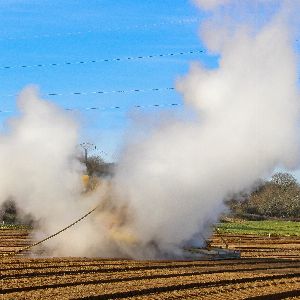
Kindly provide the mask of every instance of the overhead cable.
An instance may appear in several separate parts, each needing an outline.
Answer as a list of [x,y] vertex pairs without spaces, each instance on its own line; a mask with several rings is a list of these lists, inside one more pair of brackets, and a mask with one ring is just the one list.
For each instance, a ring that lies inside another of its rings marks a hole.
[[[105,94],[118,93],[122,94],[129,93],[148,92],[161,91],[168,91],[176,89],[173,87],[166,87],[164,88],[154,88],[144,89],[140,89],[120,90],[112,90],[108,91],[102,90],[87,92],[75,91],[67,93],[49,92],[51,93],[42,94],[42,96],[67,96],[82,95],[101,94]],[[15,97],[19,95],[14,94],[10,94],[8,95],[3,95],[0,97]]]
[[[104,110],[119,109],[123,109],[126,107],[118,106],[114,106],[102,107],[96,106],[94,107],[76,108],[64,108],[65,110],[70,111],[82,111],[97,110],[106,111]],[[154,108],[159,108],[170,107],[179,106],[182,104],[176,103],[168,103],[164,104],[157,104],[139,105],[134,105],[129,107],[128,109],[136,108],[134,109]]]
[[46,67],[66,66],[73,65],[78,65],[94,63],[109,62],[130,61],[145,59],[149,59],[165,57],[169,57],[183,55],[194,54],[203,52],[203,50],[189,50],[191,51],[182,52],[178,52],[162,54],[146,55],[141,56],[121,57],[109,58],[105,59],[83,60],[76,61],[72,62],[70,61],[59,63],[52,63],[27,65],[25,64],[13,66],[14,65],[6,66],[0,66],[0,69],[6,69],[25,68]]
[[[126,110],[133,109],[158,108],[177,107],[182,105],[183,104],[173,102],[175,103],[171,103],[159,104],[158,103],[154,104],[140,105],[138,104],[127,107],[123,106],[95,106],[80,108],[70,108],[68,107],[63,109],[67,111],[75,111],[73,112],[80,111],[96,111],[94,110],[100,111],[104,111],[116,109],[117,110],[121,110],[128,109]],[[10,113],[15,112],[12,110],[6,110],[0,109],[0,113]]]

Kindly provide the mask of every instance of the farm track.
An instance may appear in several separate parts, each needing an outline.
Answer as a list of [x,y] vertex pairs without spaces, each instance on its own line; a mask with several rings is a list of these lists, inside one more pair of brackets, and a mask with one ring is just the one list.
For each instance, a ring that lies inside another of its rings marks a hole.
[[[230,249],[242,249],[242,258],[237,260],[201,261],[142,261],[90,258],[33,258],[20,255],[14,256],[1,257],[0,275],[2,299],[100,299],[130,299],[254,299],[300,299],[300,237],[275,237],[223,235]],[[27,246],[30,242],[27,230],[0,230],[0,254],[8,253]],[[224,246],[220,236],[213,236],[212,243],[216,246]]]

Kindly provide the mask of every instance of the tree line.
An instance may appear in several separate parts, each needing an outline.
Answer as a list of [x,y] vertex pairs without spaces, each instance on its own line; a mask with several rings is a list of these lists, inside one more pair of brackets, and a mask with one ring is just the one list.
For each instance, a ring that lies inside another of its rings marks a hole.
[[300,219],[300,186],[295,177],[288,173],[279,172],[275,174],[268,180],[261,180],[256,187],[251,193],[241,193],[232,197],[226,201],[226,203],[230,209],[231,213],[234,215],[245,217],[256,216],[264,218],[275,218],[296,219]]

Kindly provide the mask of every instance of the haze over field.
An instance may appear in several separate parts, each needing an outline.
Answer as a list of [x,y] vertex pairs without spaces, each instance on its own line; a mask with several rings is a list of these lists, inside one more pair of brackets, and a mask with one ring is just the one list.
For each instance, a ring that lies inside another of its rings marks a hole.
[[171,255],[181,255],[182,245],[200,245],[210,233],[210,224],[217,221],[220,214],[224,209],[223,201],[229,194],[251,189],[259,178],[270,175],[278,167],[290,169],[297,168],[299,161],[299,89],[297,83],[297,57],[293,49],[294,29],[291,24],[291,2],[287,2],[270,20],[255,27],[247,11],[247,5],[240,8],[240,13],[245,16],[246,23],[230,19],[225,8],[236,3],[229,1],[195,1],[200,7],[211,11],[211,18],[200,27],[200,36],[209,51],[220,55],[219,68],[209,70],[197,62],[192,62],[189,73],[176,81],[176,88],[183,96],[186,112],[183,116],[169,115],[140,117],[135,119],[121,149],[115,176],[111,183],[104,182],[93,194],[83,194],[81,179],[85,167],[77,161],[78,154],[79,125],[72,117],[51,103],[40,99],[35,89],[30,87],[23,91],[18,99],[20,116],[9,120],[8,130],[0,136],[0,163],[2,167],[0,174],[0,202],[4,201],[11,197],[16,200],[20,210],[33,215],[39,222],[34,234],[37,239],[55,232],[70,223],[100,202],[101,206],[97,211],[79,224],[45,244],[50,255],[113,256],[140,258],[159,258]]

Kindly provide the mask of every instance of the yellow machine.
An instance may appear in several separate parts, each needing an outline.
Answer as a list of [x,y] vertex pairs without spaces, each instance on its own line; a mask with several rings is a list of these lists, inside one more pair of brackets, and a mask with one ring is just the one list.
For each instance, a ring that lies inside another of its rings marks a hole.
[[82,178],[82,183],[84,188],[84,192],[90,192],[96,189],[97,187],[100,183],[100,179],[96,177],[90,176],[86,174],[83,174],[81,180]]
[[109,235],[112,240],[119,243],[123,243],[128,245],[137,243],[137,239],[135,236],[126,226],[126,220],[127,216],[125,207],[120,207],[115,205],[113,199],[112,201],[110,182],[103,179],[102,181],[99,177],[94,177],[84,174],[82,177],[82,182],[84,189],[85,194],[91,193],[97,189],[103,189],[104,192],[107,188],[107,195],[102,200],[101,204],[97,210],[99,218],[105,223],[108,230]]
[[89,185],[89,175],[85,174],[86,175],[82,175],[82,182],[85,190],[87,190]]

